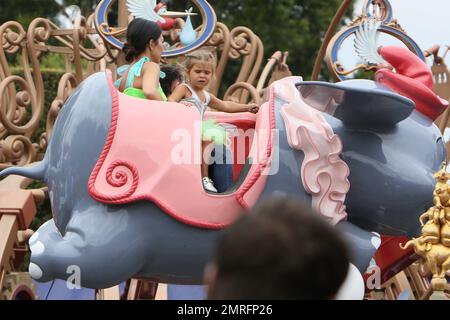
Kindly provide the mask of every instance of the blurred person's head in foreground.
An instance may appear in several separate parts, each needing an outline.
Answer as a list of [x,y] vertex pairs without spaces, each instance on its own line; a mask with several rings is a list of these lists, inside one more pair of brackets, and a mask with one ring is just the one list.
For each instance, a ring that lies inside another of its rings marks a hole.
[[338,231],[302,203],[286,199],[273,199],[266,202],[249,212],[244,214],[231,226],[222,232],[212,263],[208,265],[205,276],[205,281],[209,286],[208,299],[333,299],[338,292],[346,277],[349,264],[349,254],[346,246]]

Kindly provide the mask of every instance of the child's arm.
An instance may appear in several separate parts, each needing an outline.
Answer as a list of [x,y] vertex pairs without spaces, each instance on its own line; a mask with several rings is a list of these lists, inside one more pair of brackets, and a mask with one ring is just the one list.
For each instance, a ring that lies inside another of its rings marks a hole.
[[186,97],[186,86],[184,85],[178,85],[174,90],[170,96],[168,97],[168,101],[171,102],[179,102]]
[[220,111],[229,113],[246,112],[256,113],[259,111],[259,107],[256,103],[244,104],[237,103],[230,101],[223,101],[214,96],[215,95],[210,94],[211,97],[210,106]]
[[158,88],[160,76],[160,69],[159,65],[153,62],[149,62],[144,64],[143,71],[143,78],[142,89],[147,99],[155,100],[159,101],[163,101],[163,99],[158,92]]

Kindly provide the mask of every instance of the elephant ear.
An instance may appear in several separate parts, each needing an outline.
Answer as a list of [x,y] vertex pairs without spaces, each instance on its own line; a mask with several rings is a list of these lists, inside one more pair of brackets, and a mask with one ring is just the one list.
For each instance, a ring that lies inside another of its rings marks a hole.
[[398,94],[386,87],[373,81],[367,80],[348,80],[337,84],[313,81],[307,82],[301,82],[296,85],[301,95],[306,103],[320,111],[328,113],[344,122],[344,124],[363,127],[390,127],[407,118],[416,107],[413,101]]

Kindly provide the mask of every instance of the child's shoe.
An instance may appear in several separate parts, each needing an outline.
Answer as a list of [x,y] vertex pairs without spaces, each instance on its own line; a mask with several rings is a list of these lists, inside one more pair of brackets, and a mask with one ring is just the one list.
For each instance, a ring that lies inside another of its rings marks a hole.
[[210,192],[212,192],[217,193],[218,191],[214,186],[213,181],[208,177],[203,177],[202,180],[205,191],[206,190]]

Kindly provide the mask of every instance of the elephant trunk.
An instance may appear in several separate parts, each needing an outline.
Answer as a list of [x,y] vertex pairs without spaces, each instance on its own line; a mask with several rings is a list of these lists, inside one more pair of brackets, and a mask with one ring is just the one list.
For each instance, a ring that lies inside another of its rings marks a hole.
[[2,178],[6,177],[10,175],[17,175],[26,177],[32,179],[42,181],[44,181],[47,169],[47,162],[44,160],[32,166],[26,167],[12,167],[5,169],[0,172],[0,178]]
[[401,249],[404,250],[405,250],[411,247],[412,246],[414,246],[414,238],[413,240],[409,240],[403,247],[401,243],[399,244]]

